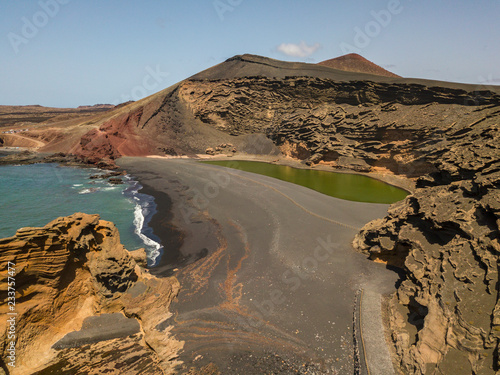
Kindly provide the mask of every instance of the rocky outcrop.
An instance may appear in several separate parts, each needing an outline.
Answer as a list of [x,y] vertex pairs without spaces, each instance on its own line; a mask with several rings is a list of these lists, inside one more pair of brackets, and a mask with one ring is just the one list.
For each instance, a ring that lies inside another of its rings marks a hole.
[[[160,324],[170,317],[168,310],[170,302],[180,289],[177,280],[173,278],[159,279],[150,275],[138,266],[134,258],[142,257],[140,253],[130,255],[120,243],[118,231],[112,223],[100,220],[98,215],[75,214],[68,217],[58,219],[41,228],[21,228],[14,237],[0,240],[0,278],[2,303],[0,313],[5,317],[8,312],[14,312],[15,324],[3,318],[0,322],[2,362],[1,366],[7,374],[79,373],[162,374],[171,373],[178,350],[183,346],[169,335],[169,328]],[[15,367],[10,366],[7,358],[15,346]],[[15,305],[7,304],[8,296],[15,296]],[[12,331],[12,325],[15,330],[15,338],[8,336]],[[8,295],[8,285],[15,293]]]
[[82,161],[82,159],[74,155],[69,155],[62,153],[53,154],[48,156],[32,151],[24,150],[26,151],[12,151],[7,153],[6,156],[0,158],[0,165],[19,165],[41,163],[59,163],[67,165],[76,166],[84,166],[87,164]]
[[[467,158],[475,158],[474,164],[482,163],[487,166],[498,151],[496,144],[500,96],[489,91],[473,92],[449,88],[430,87],[414,84],[370,82],[364,81],[339,82],[316,78],[300,78],[272,79],[260,77],[217,81],[186,81],[180,84],[178,91],[179,100],[196,119],[220,131],[235,135],[254,133],[264,133],[288,155],[306,159],[311,163],[328,162],[335,166],[366,171],[382,167],[394,173],[415,177],[440,170],[447,170],[453,175],[453,170],[467,168]],[[477,139],[484,139],[488,147],[475,147]],[[474,147],[477,157],[467,150],[469,146]],[[471,172],[477,169],[477,165],[471,165]]]
[[228,144],[224,143],[225,144],[219,144],[218,146],[214,147],[210,147],[205,150],[206,155],[217,155],[224,154],[230,156],[234,153],[238,152],[237,151],[237,150],[232,144]]
[[494,374],[500,369],[500,302],[498,292],[499,279],[498,270],[500,251],[500,162],[488,173],[479,172],[473,179],[454,181],[448,184],[428,186],[432,180],[428,177],[419,181],[420,188],[405,200],[392,206],[387,217],[368,224],[355,239],[354,245],[369,255],[371,259],[384,262],[403,269],[405,274],[396,294],[389,303],[391,320],[390,327],[400,364],[407,374],[449,374],[453,373]]

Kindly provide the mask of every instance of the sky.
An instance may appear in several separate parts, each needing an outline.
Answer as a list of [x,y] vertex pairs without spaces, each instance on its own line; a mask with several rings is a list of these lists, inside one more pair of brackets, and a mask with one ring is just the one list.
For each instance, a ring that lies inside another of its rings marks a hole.
[[282,60],[315,63],[352,52],[358,53],[373,62],[401,76],[477,84],[482,87],[500,84],[500,0],[266,0],[0,0],[0,105],[26,105],[35,104],[54,107],[73,107],[103,103],[117,104],[129,100],[138,100],[236,55],[250,53]]

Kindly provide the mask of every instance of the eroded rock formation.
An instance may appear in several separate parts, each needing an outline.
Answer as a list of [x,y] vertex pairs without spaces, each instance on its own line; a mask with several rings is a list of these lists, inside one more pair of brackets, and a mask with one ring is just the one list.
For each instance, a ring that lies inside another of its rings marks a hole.
[[169,317],[168,309],[170,302],[178,293],[179,285],[175,278],[155,278],[140,268],[134,260],[143,257],[145,253],[131,254],[121,246],[118,232],[113,224],[99,219],[98,215],[77,214],[57,219],[42,228],[22,228],[13,237],[0,240],[0,279],[2,303],[0,313],[3,317],[10,311],[7,304],[8,278],[8,262],[15,262],[15,350],[15,367],[11,367],[6,360],[11,340],[8,336],[9,323],[3,318],[0,322],[0,348],[3,371],[10,374],[44,374],[48,373],[67,374],[85,373],[156,374],[171,373],[178,351],[183,345],[169,335],[169,328],[160,325]]
[[392,206],[387,217],[367,224],[353,243],[373,259],[385,262],[404,269],[406,275],[389,305],[391,319],[390,328],[400,363],[405,372],[411,374],[495,374],[500,368],[500,302],[498,292],[499,279],[498,270],[500,250],[500,169],[498,163],[491,173],[480,173],[471,179],[455,181],[445,185],[430,185],[429,177],[418,182],[423,186],[403,201]]

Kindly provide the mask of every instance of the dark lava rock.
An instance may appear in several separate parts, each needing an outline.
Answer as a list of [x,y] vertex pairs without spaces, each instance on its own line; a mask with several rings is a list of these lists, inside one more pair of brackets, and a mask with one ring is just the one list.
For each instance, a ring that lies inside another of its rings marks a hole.
[[114,185],[124,184],[122,183],[124,183],[122,179],[118,178],[109,178],[108,182]]

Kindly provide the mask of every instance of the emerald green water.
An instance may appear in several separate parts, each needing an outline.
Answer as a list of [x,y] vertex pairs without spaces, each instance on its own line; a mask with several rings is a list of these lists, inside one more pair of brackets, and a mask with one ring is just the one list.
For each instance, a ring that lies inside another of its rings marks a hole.
[[203,163],[222,166],[268,176],[307,187],[327,195],[342,199],[361,202],[378,203],[390,204],[404,199],[409,193],[404,190],[375,179],[361,175],[331,172],[317,170],[293,168],[288,166],[278,165],[261,162],[247,161],[232,161],[203,161]]

